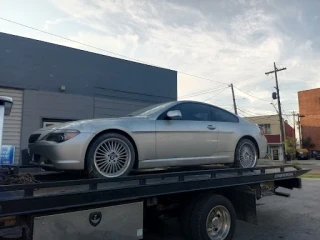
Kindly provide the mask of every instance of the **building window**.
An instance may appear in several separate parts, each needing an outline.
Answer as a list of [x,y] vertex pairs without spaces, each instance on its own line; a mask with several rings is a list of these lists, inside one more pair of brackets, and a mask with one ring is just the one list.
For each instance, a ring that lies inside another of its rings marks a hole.
[[265,134],[271,134],[271,128],[270,124],[259,124],[259,128],[263,130]]

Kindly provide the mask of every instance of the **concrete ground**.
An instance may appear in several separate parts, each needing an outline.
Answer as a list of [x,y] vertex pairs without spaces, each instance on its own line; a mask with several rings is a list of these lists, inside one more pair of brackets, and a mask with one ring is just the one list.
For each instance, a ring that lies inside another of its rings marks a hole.
[[300,165],[298,166],[303,166],[301,167],[312,169],[308,174],[320,174],[320,160],[298,160],[300,161],[294,160],[293,162],[295,163],[296,162]]
[[[297,165],[303,168],[311,169],[311,171],[307,174],[320,174],[320,160],[316,160],[313,159],[309,160],[296,160],[288,161],[287,164]],[[268,160],[262,159],[258,161],[258,165],[263,166],[269,166],[269,165],[273,166],[279,165],[283,165],[283,162]]]
[[[319,202],[320,196],[319,188],[320,184],[320,179],[303,179],[303,185],[302,189],[296,189],[291,191],[283,190],[283,191],[292,193],[291,197],[287,198],[276,196],[265,197],[258,201],[257,211],[259,223],[258,225],[254,225],[238,221],[234,240],[256,240],[254,239],[265,240],[283,239],[298,240],[304,239],[308,240],[319,239],[320,233],[320,206]],[[179,224],[175,221],[170,221],[162,227],[159,226],[157,233],[146,234],[144,239],[151,240],[183,240],[180,234]]]

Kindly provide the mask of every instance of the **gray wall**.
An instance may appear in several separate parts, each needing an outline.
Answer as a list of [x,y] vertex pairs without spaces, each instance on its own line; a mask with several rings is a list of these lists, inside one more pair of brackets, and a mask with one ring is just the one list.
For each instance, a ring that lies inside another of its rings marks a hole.
[[145,100],[154,102],[158,102],[176,100],[177,96],[177,72],[170,70],[155,67],[110,57],[70,48],[21,37],[0,33],[0,86],[36,90],[50,91],[57,92],[61,85],[65,85],[67,93],[80,95],[93,96],[96,94],[104,96],[108,95],[114,98],[121,98]]
[[[177,72],[170,70],[101,55],[17,36],[0,33],[0,87],[18,88],[24,90],[21,136],[22,161],[25,165],[27,157],[26,148],[30,134],[41,127],[44,118],[53,119],[68,119],[72,120],[103,117],[113,117],[122,116],[148,105],[177,99]],[[61,84],[66,86],[66,92],[59,91]]]
[[27,153],[28,138],[32,132],[42,127],[43,121],[45,119],[62,120],[75,120],[97,118],[103,118],[123,116],[142,108],[148,106],[153,103],[147,102],[130,100],[123,100],[115,98],[93,97],[60,93],[31,90],[24,90],[23,104],[21,142],[21,148],[22,154],[21,161],[24,166],[31,160]]
[[24,108],[23,108],[21,140],[21,148],[24,149],[27,147],[29,137],[32,132],[42,127],[42,122],[44,118],[51,119],[62,119],[74,120],[92,118],[94,110],[94,102],[92,97],[83,96],[59,93],[47,92],[43,92],[31,90],[25,90],[24,95]]
[[135,101],[121,100],[117,99],[105,98],[97,97],[93,100],[95,101],[94,110],[94,118],[102,118],[115,117],[124,116],[137,110],[148,106],[151,104],[147,102]]

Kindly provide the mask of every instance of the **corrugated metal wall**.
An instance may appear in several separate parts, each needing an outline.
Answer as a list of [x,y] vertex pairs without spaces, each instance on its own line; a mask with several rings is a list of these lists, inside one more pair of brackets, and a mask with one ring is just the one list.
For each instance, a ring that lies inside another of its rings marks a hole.
[[13,100],[13,105],[11,113],[9,116],[5,116],[4,121],[3,141],[2,144],[5,145],[14,145],[15,147],[15,163],[19,165],[20,149],[20,144],[21,130],[22,118],[23,96],[23,91],[21,90],[10,89],[4,88],[0,88],[0,95],[3,96],[11,97]]
[[119,117],[125,116],[135,111],[151,105],[172,100],[172,99],[167,97],[154,95],[144,94],[127,91],[118,91],[100,87],[94,87],[94,118],[98,118]]
[[125,116],[137,110],[141,109],[150,105],[151,103],[142,102],[138,101],[130,101],[115,99],[99,97],[95,97],[94,100],[94,118],[103,118],[116,117],[120,117]]

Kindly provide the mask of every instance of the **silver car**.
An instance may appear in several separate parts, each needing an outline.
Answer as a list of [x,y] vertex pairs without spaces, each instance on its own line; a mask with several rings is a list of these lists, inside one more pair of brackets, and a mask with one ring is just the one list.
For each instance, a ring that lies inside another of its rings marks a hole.
[[28,148],[32,158],[32,163],[43,167],[64,170],[83,170],[92,177],[105,177],[109,178],[127,175],[134,169],[159,168],[175,166],[186,166],[220,164],[230,165],[234,167],[251,168],[256,166],[258,158],[264,157],[266,153],[267,143],[265,136],[258,126],[248,122],[238,116],[218,107],[204,103],[193,101],[172,101],[151,106],[135,112],[125,117],[75,121],[40,129],[30,136]]

